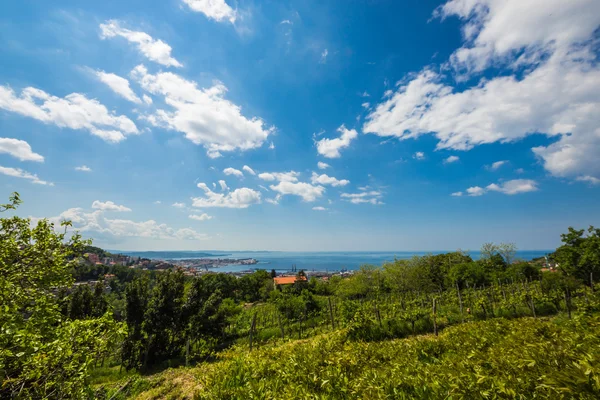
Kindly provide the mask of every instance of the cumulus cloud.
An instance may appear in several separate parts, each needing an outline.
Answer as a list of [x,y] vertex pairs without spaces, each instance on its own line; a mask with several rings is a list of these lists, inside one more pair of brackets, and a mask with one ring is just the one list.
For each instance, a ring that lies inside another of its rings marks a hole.
[[184,209],[182,208],[185,208],[185,203],[179,202],[174,202],[172,205],[172,207]]
[[345,179],[339,180],[335,177],[331,177],[325,174],[319,175],[314,172],[312,174],[311,181],[313,184],[330,185],[336,187],[340,186],[344,186],[350,183],[350,181]]
[[447,164],[456,162],[460,160],[461,159],[457,156],[452,155],[452,156],[447,157],[443,162]]
[[17,139],[9,138],[0,138],[0,153],[5,153],[10,155],[22,161],[28,161],[43,162],[45,158],[41,155],[33,152],[30,145],[25,141]]
[[[536,191],[538,190],[538,185],[536,181],[527,179],[516,179],[503,182],[498,184],[494,183],[490,184],[484,188],[479,186],[471,187],[465,190],[468,196],[480,196],[491,191],[499,192],[508,195],[512,195]],[[455,193],[451,194],[458,196],[463,194],[460,192],[456,192],[461,194],[459,195]]]
[[188,218],[199,221],[204,221],[212,219],[213,217],[205,213],[199,214],[201,215],[193,214],[189,215]]
[[108,142],[118,142],[125,139],[125,135],[139,133],[135,123],[125,116],[117,116],[96,100],[92,100],[79,93],[72,93],[63,98],[52,96],[42,90],[31,87],[24,88],[18,97],[10,87],[0,85],[0,108],[12,112],[63,128],[68,128],[76,130],[86,130]]
[[283,195],[293,195],[301,197],[304,201],[309,202],[314,201],[322,196],[325,190],[324,186],[313,185],[303,182],[298,182],[282,181],[275,185],[270,185],[271,189]]
[[317,207],[313,207],[312,210],[319,211],[324,211],[328,210],[327,208],[320,206],[315,206]]
[[[219,180],[218,182],[220,186],[222,191],[228,191],[229,189],[229,188],[224,180]],[[213,185],[214,187],[214,184]]]
[[463,192],[459,191],[460,192],[455,192],[450,195],[456,197],[461,197],[463,194]]
[[466,191],[466,193],[470,196],[480,196],[484,194],[485,193],[485,189],[481,187],[477,186],[473,186],[475,187],[469,187]]
[[[64,220],[68,220],[72,222],[74,228],[86,236],[91,236],[103,238],[137,237],[158,239],[203,240],[211,238],[207,235],[188,228],[176,229],[172,228],[165,224],[160,224],[153,220],[138,222],[130,220],[118,219],[110,219],[104,216],[105,210],[99,209],[92,212],[87,212],[82,208],[72,208],[65,211],[56,217],[49,218],[50,221],[57,224]],[[40,218],[32,218],[33,223]]]
[[600,3],[595,0],[550,1],[528,0],[451,0],[437,9],[435,15],[444,18],[455,16],[465,22],[462,29],[465,45],[453,53],[450,62],[456,70],[465,73],[482,71],[494,63],[515,64],[538,62],[547,52],[567,52],[573,45],[589,40],[600,24]]
[[75,167],[76,172],[77,171],[86,172],[90,172],[93,170],[85,165],[81,165],[83,166],[79,166]]
[[163,95],[166,104],[172,108],[170,111],[159,109],[155,113],[144,117],[152,125],[178,131],[184,133],[186,138],[195,144],[204,146],[207,150],[207,154],[213,158],[221,156],[221,152],[228,152],[236,150],[243,151],[260,147],[274,130],[274,127],[266,128],[264,123],[260,118],[254,117],[249,119],[242,115],[240,107],[223,98],[228,90],[222,83],[215,83],[212,87],[205,89],[199,89],[194,81],[189,81],[176,74],[169,72],[161,72],[154,75],[150,74],[144,66],[140,65],[133,70],[131,75],[141,86],[144,90],[155,95]]
[[382,204],[381,199],[383,195],[380,191],[365,191],[358,193],[342,193],[341,198],[354,204],[369,203],[369,204],[378,205]]
[[325,138],[315,142],[316,144],[318,153],[328,158],[339,158],[341,155],[339,150],[349,147],[352,140],[356,139],[358,135],[355,129],[349,130],[342,124],[337,130],[340,134],[340,138],[331,139]]
[[319,169],[323,170],[324,169],[329,168],[330,166],[329,164],[319,161],[317,165]]
[[421,152],[419,151],[414,153],[413,158],[417,160],[422,160],[426,157],[425,156],[424,152]]
[[159,200],[155,201],[154,200],[153,204],[158,205],[162,204],[163,203]]
[[152,105],[153,103],[153,102],[152,98],[145,94],[142,97],[143,100],[146,105]]
[[238,188],[226,194],[213,192],[205,183],[198,183],[197,186],[204,191],[204,196],[200,197],[192,198],[192,206],[199,208],[206,207],[241,208],[247,208],[253,204],[257,204],[261,202],[261,193],[249,188]]
[[[188,5],[191,10],[202,13],[208,18],[219,22],[228,21],[233,24],[236,19],[236,11],[229,6],[224,0],[183,0],[184,3]],[[286,21],[282,21],[283,24]]]
[[111,73],[107,73],[103,71],[95,71],[94,73],[99,80],[105,84],[114,92],[118,95],[127,100],[137,104],[141,104],[141,100],[133,91],[130,87],[128,80],[115,74]]
[[242,168],[242,170],[247,172],[252,175],[256,175],[255,171],[250,167],[246,165],[245,164]]
[[[462,90],[449,86],[447,77],[430,69],[426,69],[401,81],[396,90],[382,100],[367,117],[362,129],[368,133],[405,139],[432,133],[438,138],[437,149],[468,150],[481,144],[514,142],[532,134],[543,133],[555,140],[549,145],[532,148],[534,154],[540,158],[546,170],[558,177],[596,176],[600,174],[600,163],[596,162],[600,147],[600,71],[596,60],[594,33],[600,25],[600,3],[594,0],[554,1],[541,3],[537,0],[454,0],[448,2],[436,12],[440,17],[457,16],[463,20],[464,46],[455,52],[450,61],[455,71],[466,75],[484,70],[491,66],[507,66],[509,74],[484,79]],[[511,75],[512,69],[524,72]]]
[[40,179],[36,174],[32,174],[28,172],[18,168],[4,167],[0,166],[0,174],[1,174],[17,178],[25,179],[29,180],[33,183],[43,185],[54,186],[54,184]]
[[261,173],[257,176],[261,179],[267,181],[272,181],[279,180],[277,181],[297,182],[298,180],[299,173],[295,171],[291,171],[285,172],[280,173],[276,172],[270,173]]
[[508,162],[507,160],[502,160],[493,163],[487,167],[490,170],[495,171],[499,169],[501,167],[509,163]]
[[133,211],[131,209],[122,205],[118,205],[111,201],[108,201],[104,202],[96,200],[92,204],[92,208],[95,209],[104,211],[127,212]]
[[581,176],[576,178],[577,181],[586,182],[593,185],[597,185],[600,184],[600,179],[592,176]]
[[182,67],[182,64],[178,62],[175,58],[171,57],[172,48],[166,43],[161,40],[157,40],[153,38],[147,33],[139,31],[134,31],[120,27],[120,21],[110,20],[105,23],[100,25],[101,33],[101,39],[112,38],[119,36],[124,38],[131,43],[136,44],[139,51],[148,59],[165,66]]
[[226,174],[224,175],[233,175],[240,178],[244,176],[242,172],[242,171],[230,167],[225,169],[222,171]]

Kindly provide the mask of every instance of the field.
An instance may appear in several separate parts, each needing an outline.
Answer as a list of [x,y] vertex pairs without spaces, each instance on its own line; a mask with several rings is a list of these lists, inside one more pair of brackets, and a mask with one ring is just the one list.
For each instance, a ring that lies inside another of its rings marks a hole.
[[447,328],[437,336],[431,334],[383,341],[350,340],[348,328],[302,340],[291,340],[268,345],[249,351],[246,346],[239,345],[219,354],[215,361],[188,368],[181,367],[146,376],[133,375],[96,385],[97,395],[124,399],[129,398],[266,399],[289,398],[337,399],[350,398],[533,398],[566,398],[597,399],[600,393],[600,317],[594,313],[580,313],[570,319],[564,314],[550,318],[500,318],[470,322]]

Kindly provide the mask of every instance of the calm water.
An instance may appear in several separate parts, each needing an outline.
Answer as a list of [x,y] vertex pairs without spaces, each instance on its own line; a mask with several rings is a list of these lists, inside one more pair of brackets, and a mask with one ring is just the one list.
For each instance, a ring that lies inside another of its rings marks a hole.
[[[259,264],[250,266],[232,265],[216,268],[215,271],[228,272],[246,271],[252,269],[274,269],[281,272],[288,271],[295,265],[298,270],[303,269],[307,271],[338,271],[343,269],[354,270],[365,264],[378,265],[397,259],[407,259],[415,256],[422,256],[428,254],[437,254],[444,253],[448,251],[430,252],[322,252],[229,252],[224,251],[182,252],[120,252],[125,254],[147,258],[160,259],[168,258],[172,259],[193,258],[253,258],[258,260]],[[525,250],[517,252],[517,258],[528,260],[543,256],[552,250]],[[481,256],[479,251],[467,252],[473,259],[477,259]]]

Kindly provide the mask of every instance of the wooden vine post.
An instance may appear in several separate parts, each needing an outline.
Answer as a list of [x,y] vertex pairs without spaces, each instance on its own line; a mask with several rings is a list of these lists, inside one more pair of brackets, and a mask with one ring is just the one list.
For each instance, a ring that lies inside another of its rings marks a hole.
[[461,316],[461,320],[464,324],[464,322],[463,306],[462,299],[460,289],[457,281],[456,284],[456,285],[458,297],[460,310]]
[[254,313],[250,329],[249,336],[249,347],[250,351],[252,350],[253,340],[253,332],[255,328],[256,322],[256,313]]
[[328,300],[330,315],[332,327],[332,330],[336,329],[335,328],[335,323],[332,306],[331,299],[331,297],[328,297]]
[[436,299],[434,296],[433,301],[433,306],[432,304],[433,312],[433,321],[434,333],[437,337],[438,335],[438,333],[436,315],[437,310],[436,307]]

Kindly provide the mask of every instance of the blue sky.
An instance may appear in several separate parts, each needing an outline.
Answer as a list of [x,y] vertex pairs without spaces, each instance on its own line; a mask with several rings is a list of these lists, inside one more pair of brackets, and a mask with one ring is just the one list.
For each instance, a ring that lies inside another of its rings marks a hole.
[[551,1],[534,0],[368,1],[236,1],[171,0],[163,1],[44,2],[26,1],[0,3],[0,198],[18,190],[25,202],[18,214],[35,218],[68,219],[98,246],[127,250],[221,249],[238,250],[429,250],[478,249],[484,241],[513,242],[521,249],[555,248],[567,226],[600,225],[600,68],[598,64],[600,4],[597,0]]

